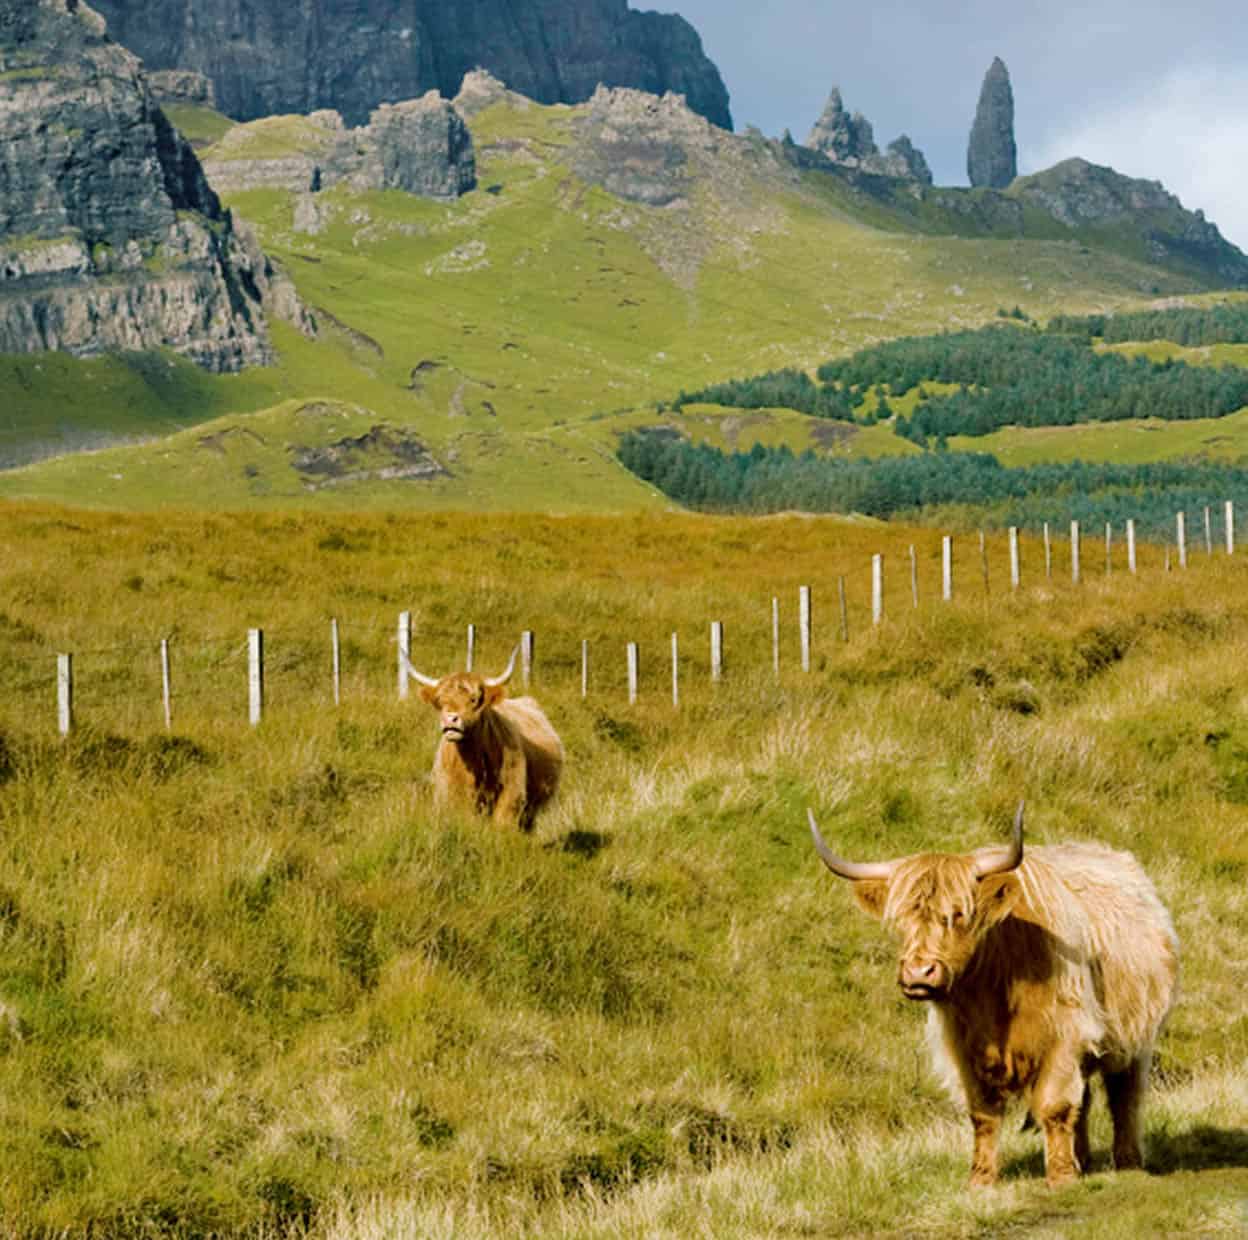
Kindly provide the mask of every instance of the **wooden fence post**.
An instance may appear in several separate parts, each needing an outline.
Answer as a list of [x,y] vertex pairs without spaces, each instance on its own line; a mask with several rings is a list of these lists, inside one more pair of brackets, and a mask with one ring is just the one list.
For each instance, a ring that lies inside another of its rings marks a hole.
[[839,576],[838,581],[838,588],[841,634],[842,641],[847,643],[849,639],[848,618],[846,589],[844,576]]
[[979,530],[979,545],[983,583],[986,596],[990,594],[990,590],[989,569],[986,548],[986,536],[984,530]]
[[638,673],[638,644],[630,641],[627,645],[628,693],[629,704],[635,704],[637,697]]
[[339,626],[337,618],[331,618],[331,659],[333,700],[336,707],[340,704],[341,676],[341,662]]
[[1105,571],[1108,576],[1112,570],[1112,526],[1110,522],[1106,522],[1105,529]]
[[1021,576],[1019,540],[1019,535],[1017,526],[1011,526],[1008,531],[1011,584],[1012,591],[1020,588]]
[[1211,556],[1213,551],[1213,546],[1211,516],[1210,506],[1205,505],[1203,511],[1206,553]]
[[1071,557],[1071,573],[1072,583],[1076,584],[1080,583],[1080,529],[1079,522],[1072,519],[1070,529]]
[[73,729],[73,656],[69,653],[57,654],[57,713],[59,734],[63,737],[67,737]]
[[780,673],[780,630],[779,599],[773,596],[772,601],[772,653],[773,675],[778,681]]
[[1176,537],[1179,565],[1182,569],[1187,567],[1187,553],[1185,519],[1185,512],[1179,511],[1176,515]]
[[1045,571],[1046,579],[1051,579],[1052,575],[1052,553],[1049,523],[1045,522],[1043,525],[1043,536],[1045,567]]
[[883,556],[877,553],[872,556],[872,622],[874,627],[878,627],[882,623],[884,606],[883,599]]
[[262,721],[264,697],[263,642],[263,631],[258,628],[248,630],[248,673],[249,695],[249,721],[252,726],[256,726]]
[[475,624],[469,623],[467,626],[466,649],[466,662],[465,669],[468,673],[473,671],[475,655],[475,643],[476,633]]
[[919,594],[918,579],[917,556],[915,547],[912,543],[909,547],[910,575],[913,607],[917,609],[919,605]]
[[679,667],[678,636],[675,630],[671,635],[671,665],[672,687],[672,700],[674,709],[679,707]]
[[1235,537],[1233,501],[1227,500],[1224,505],[1224,525],[1226,553],[1231,556],[1234,552]]
[[407,670],[407,666],[410,661],[412,624],[411,611],[404,611],[399,614],[397,636],[397,660],[398,696],[400,700],[407,700],[410,691]]
[[583,639],[581,643],[581,695],[583,699],[587,698],[588,688],[589,664],[589,649],[587,639]]
[[942,539],[942,600],[947,601],[952,600],[953,588],[952,539],[950,535],[944,535]]
[[1134,575],[1137,571],[1135,518],[1129,518],[1126,523],[1128,570]]
[[712,621],[710,627],[710,645],[711,677],[713,683],[721,680],[723,667],[723,627],[721,621]]
[[811,667],[812,617],[811,606],[811,591],[809,586],[800,586],[799,591],[799,619],[800,653],[801,667],[803,672],[809,672]]
[[530,686],[532,677],[534,661],[534,633],[529,630],[523,630],[521,636],[522,683],[526,691]]
[[162,681],[162,701],[165,725],[167,731],[172,729],[171,695],[171,674],[169,640],[162,639],[160,645],[160,654]]

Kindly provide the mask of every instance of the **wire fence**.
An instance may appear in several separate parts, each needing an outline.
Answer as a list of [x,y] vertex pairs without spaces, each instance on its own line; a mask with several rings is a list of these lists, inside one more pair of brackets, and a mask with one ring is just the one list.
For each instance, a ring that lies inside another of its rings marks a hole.
[[[53,718],[60,735],[69,735],[82,715],[99,716],[123,702],[158,712],[166,729],[174,729],[180,707],[191,701],[216,700],[231,714],[260,725],[270,705],[270,686],[278,685],[281,705],[312,696],[336,707],[348,696],[376,696],[384,672],[400,702],[413,692],[407,669],[433,653],[418,644],[412,611],[401,611],[396,620],[345,624],[331,617],[324,631],[250,628],[247,632],[184,640],[178,634],[9,659],[13,674],[0,684],[0,698],[20,707],[21,715]],[[938,585],[925,580],[914,544],[900,566],[877,553],[870,562],[869,607],[855,601],[855,630],[885,624],[888,597],[893,608],[917,609],[926,601],[948,602],[967,593],[985,597],[994,591],[988,540],[982,531],[976,540],[941,536]],[[1139,574],[1143,567],[1133,521],[1117,532],[1109,525],[1090,534],[1073,520],[1067,529],[1053,531],[1046,524],[1026,563],[1017,527],[1007,530],[1005,576],[994,587],[1014,593],[1027,583],[1067,581],[1074,587],[1091,575]],[[605,641],[582,638],[576,651],[561,649],[546,656],[545,672],[579,678],[580,696],[622,692],[633,705],[641,694],[641,646],[633,640],[607,651]],[[1217,540],[1212,512],[1206,507],[1194,547],[1189,541],[1186,513],[1176,513],[1173,541],[1161,549],[1163,571],[1187,570],[1194,556],[1235,555],[1234,508],[1229,500],[1223,507]],[[722,619],[706,621],[707,655],[682,653],[679,633],[670,634],[670,694],[673,707],[680,708],[682,682],[718,684],[726,675],[726,637]],[[813,669],[813,586],[800,585],[797,602],[797,664],[805,674]],[[846,644],[851,638],[850,582],[838,576],[830,629],[834,640]],[[518,680],[528,690],[536,676],[537,644],[533,630],[522,630],[517,651]],[[779,678],[783,645],[780,597],[770,598],[771,671]],[[473,672],[478,653],[479,626],[470,622],[463,627],[464,669]]]

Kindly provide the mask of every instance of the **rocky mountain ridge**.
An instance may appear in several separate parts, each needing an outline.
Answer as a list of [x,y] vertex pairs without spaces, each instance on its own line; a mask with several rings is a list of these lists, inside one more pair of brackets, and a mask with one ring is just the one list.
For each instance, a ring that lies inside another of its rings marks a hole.
[[0,0],[0,352],[17,353],[58,349],[85,356],[111,351],[168,347],[215,371],[232,371],[270,360],[265,305],[307,324],[290,285],[279,277],[247,231],[238,227],[211,189],[191,148],[154,104],[136,58],[107,38],[103,20],[81,0]]
[[521,6],[505,0],[476,0],[471,5],[434,0],[301,0],[254,0],[242,6],[235,0],[96,0],[114,38],[141,56],[150,70],[197,70],[212,81],[219,109],[239,120],[333,108],[352,126],[364,124],[375,107],[424,95],[430,88],[454,98],[466,73],[483,67],[524,95],[544,103],[576,103],[589,98],[600,84],[684,94],[692,109],[721,127],[732,129],[728,92],[693,27],[679,16],[631,10],[626,0],[532,0]]

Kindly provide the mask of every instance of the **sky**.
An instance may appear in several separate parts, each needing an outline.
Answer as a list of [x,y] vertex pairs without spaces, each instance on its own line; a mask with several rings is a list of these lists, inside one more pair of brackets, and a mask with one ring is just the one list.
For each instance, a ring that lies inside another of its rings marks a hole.
[[1009,69],[1015,103],[1015,133],[1020,174],[1035,172],[1076,155],[1128,175],[1159,181],[1189,209],[1202,209],[1228,239],[1248,253],[1248,21],[1243,0],[1190,0],[1182,4],[1140,0],[1098,0],[1094,5],[1066,0],[970,0],[963,4],[940,0],[769,0],[670,0],[667,4],[634,1],[632,7],[677,11],[694,25],[728,87],[736,129],[754,125],[773,138],[788,130],[803,143],[834,85],[840,87],[846,109],[864,113],[881,149],[903,132],[924,152],[938,185],[966,185],[966,145],[983,77],[996,55]]

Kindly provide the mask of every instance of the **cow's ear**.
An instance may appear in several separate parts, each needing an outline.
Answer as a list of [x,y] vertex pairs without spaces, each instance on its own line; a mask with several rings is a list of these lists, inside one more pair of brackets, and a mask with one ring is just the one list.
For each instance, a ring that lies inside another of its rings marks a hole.
[[427,703],[434,706],[437,706],[437,693],[436,686],[425,685],[421,685],[419,691],[420,697]]
[[497,685],[487,685],[485,693],[485,704],[492,707],[496,706],[506,699],[506,689],[505,685],[499,684]]
[[1022,892],[1017,875],[1012,872],[989,876],[979,881],[977,895],[977,904],[982,923],[986,926],[996,925],[1006,917],[1015,911],[1020,902]]
[[867,914],[878,919],[882,919],[888,891],[888,882],[883,879],[866,879],[853,882],[853,892],[859,905]]

